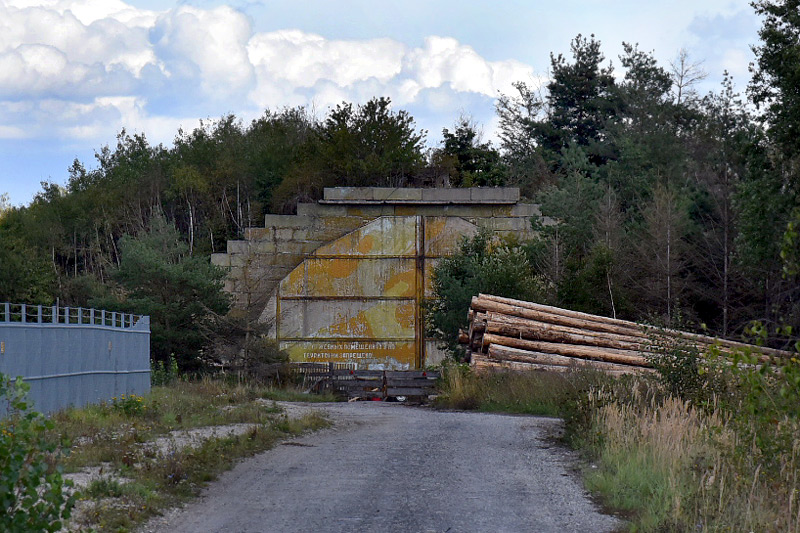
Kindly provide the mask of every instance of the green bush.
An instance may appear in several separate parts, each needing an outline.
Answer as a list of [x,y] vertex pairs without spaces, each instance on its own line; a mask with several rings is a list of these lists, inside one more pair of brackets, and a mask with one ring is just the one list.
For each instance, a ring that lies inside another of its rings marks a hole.
[[440,260],[434,269],[433,280],[433,298],[426,303],[426,315],[429,334],[442,341],[443,345],[455,359],[460,359],[463,352],[457,342],[458,330],[467,327],[467,313],[473,296],[484,293],[524,300],[542,301],[543,290],[540,279],[533,270],[522,247],[512,242],[502,242],[487,231],[483,230],[471,238],[463,239],[459,253]]
[[[711,405],[728,391],[728,382],[721,374],[720,365],[725,365],[722,361],[703,353],[697,346],[666,335],[656,334],[650,338],[651,351],[646,354],[649,361],[656,370],[658,380],[668,393],[699,406]],[[712,352],[717,350],[713,347]]]
[[179,370],[177,360],[174,354],[170,354],[167,364],[166,362],[159,360],[151,360],[151,384],[154,386],[160,386],[169,385],[175,382],[179,377]]
[[46,434],[53,429],[53,423],[41,414],[30,409],[25,399],[29,388],[19,377],[14,382],[0,373],[0,396],[5,404],[0,411],[5,416],[0,422],[0,531],[8,533],[56,532],[64,526],[62,520],[69,518],[74,502],[74,495],[68,495],[64,489],[72,484],[62,478],[61,468],[55,464],[66,447],[47,441]]

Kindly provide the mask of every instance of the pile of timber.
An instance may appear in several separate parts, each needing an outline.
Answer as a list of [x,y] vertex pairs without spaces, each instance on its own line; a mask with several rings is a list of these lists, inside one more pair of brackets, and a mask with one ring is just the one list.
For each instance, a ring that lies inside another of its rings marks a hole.
[[578,367],[590,368],[617,375],[639,372],[652,372],[651,355],[662,353],[665,343],[677,342],[703,350],[712,346],[724,353],[740,350],[759,355],[762,361],[774,357],[790,357],[791,353],[682,331],[661,328],[529,302],[489,295],[481,294],[472,299],[469,315],[469,330],[460,334],[460,343],[467,344],[472,366],[477,370],[500,368],[519,370],[542,369],[546,370],[565,371]]

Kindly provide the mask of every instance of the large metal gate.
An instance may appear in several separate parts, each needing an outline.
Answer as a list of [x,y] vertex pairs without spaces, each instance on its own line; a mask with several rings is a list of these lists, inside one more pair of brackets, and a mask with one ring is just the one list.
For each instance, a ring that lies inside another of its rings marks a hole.
[[425,338],[422,308],[423,299],[430,294],[432,269],[438,259],[452,253],[459,245],[460,236],[475,234],[476,226],[458,217],[393,216],[378,218],[358,229],[318,249],[281,281],[275,293],[275,335],[281,346],[288,351],[293,361],[351,363],[354,367],[368,369],[399,369],[420,368],[428,362],[435,343]]

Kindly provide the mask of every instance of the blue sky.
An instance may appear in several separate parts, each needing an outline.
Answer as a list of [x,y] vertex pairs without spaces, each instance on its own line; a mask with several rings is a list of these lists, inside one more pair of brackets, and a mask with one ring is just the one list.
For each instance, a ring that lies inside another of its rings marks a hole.
[[683,47],[708,74],[699,91],[716,90],[726,68],[743,91],[760,22],[745,1],[723,0],[623,1],[593,0],[462,2],[413,0],[404,2],[372,0],[322,1],[255,0],[170,2],[141,0],[0,0],[0,194],[7,192],[13,204],[29,203],[43,180],[65,183],[68,167],[76,157],[93,168],[95,151],[113,142],[121,129],[145,134],[153,143],[170,144],[178,128],[191,129],[201,120],[233,112],[247,122],[269,108],[309,105],[320,115],[341,100],[362,102],[373,96],[390,96],[397,107],[410,111],[420,128],[428,129],[428,144],[437,144],[442,130],[464,114],[481,124],[488,140],[495,134],[494,101],[499,93],[509,93],[513,82],[545,83],[551,52],[568,54],[570,40],[579,33],[597,35],[606,56],[617,65],[622,41],[638,43],[642,50],[652,51],[665,67]]

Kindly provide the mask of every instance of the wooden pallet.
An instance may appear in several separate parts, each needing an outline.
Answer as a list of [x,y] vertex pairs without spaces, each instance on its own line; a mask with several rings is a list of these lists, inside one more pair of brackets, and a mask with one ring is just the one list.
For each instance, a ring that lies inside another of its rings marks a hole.
[[377,398],[382,399],[402,397],[417,399],[425,399],[436,392],[436,382],[440,376],[440,372],[421,370],[395,371],[373,370],[363,370],[338,367],[333,363],[298,363],[296,368],[304,377],[304,382],[311,385],[311,390],[318,391],[328,390],[348,398]]

